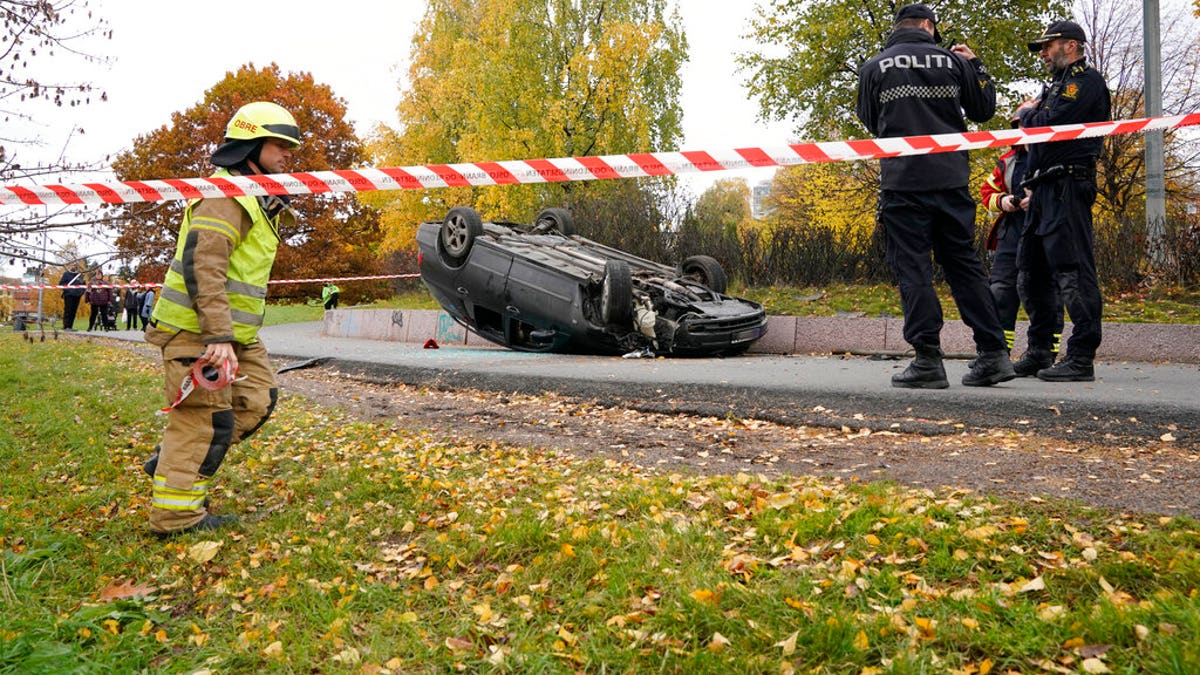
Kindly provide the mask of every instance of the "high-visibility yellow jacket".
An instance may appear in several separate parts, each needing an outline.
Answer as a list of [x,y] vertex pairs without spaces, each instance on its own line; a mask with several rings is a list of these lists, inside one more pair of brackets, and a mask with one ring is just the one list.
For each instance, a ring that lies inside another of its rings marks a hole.
[[[263,321],[268,282],[280,239],[279,224],[295,217],[289,208],[284,208],[273,220],[269,219],[258,198],[246,196],[227,199],[194,200],[188,204],[181,226],[176,252],[166,276],[160,296],[152,314],[154,325],[161,329],[198,333],[204,343],[224,342],[255,343]],[[229,176],[229,171],[220,170],[213,177]]]

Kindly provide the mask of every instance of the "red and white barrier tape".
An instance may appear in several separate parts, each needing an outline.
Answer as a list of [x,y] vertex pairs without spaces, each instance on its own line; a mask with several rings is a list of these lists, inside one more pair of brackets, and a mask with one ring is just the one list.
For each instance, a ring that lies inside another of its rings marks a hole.
[[239,378],[231,362],[227,361],[220,367],[213,366],[199,359],[194,362],[192,369],[182,378],[181,384],[173,401],[170,405],[159,410],[157,414],[164,415],[177,407],[198,387],[211,391],[218,391],[236,381],[244,380],[245,376]]
[[347,277],[323,278],[299,279],[269,280],[268,284],[305,283],[323,283],[328,282],[351,281],[378,280],[398,278],[420,278],[420,274],[416,273],[408,274],[382,275]]
[[1200,124],[1200,112],[1183,115],[1044,127],[859,140],[806,143],[775,147],[754,147],[720,151],[662,152],[603,156],[427,165],[374,169],[345,170],[215,178],[197,178],[54,185],[0,186],[0,205],[66,205],[172,201],[197,198],[332,193],[561,182],[646,177],[705,172],[938,153],[1172,129]]
[[[163,285],[159,283],[128,283],[126,284],[94,284],[90,286],[72,285],[0,285],[0,290],[21,290],[25,289],[36,290],[40,289],[51,290],[99,288],[115,289],[128,288],[156,288]],[[267,284],[314,283],[338,282],[408,278],[420,278],[418,273],[406,274],[326,278],[300,279],[270,280]]]

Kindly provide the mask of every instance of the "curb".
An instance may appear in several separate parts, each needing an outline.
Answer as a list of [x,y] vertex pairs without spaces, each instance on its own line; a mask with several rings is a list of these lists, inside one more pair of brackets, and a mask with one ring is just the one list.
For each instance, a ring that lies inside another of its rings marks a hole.
[[[912,349],[903,339],[903,320],[895,318],[818,317],[768,316],[768,333],[752,346],[748,353],[780,355],[801,354],[902,353]],[[331,310],[324,313],[322,336],[423,343],[430,338],[445,346],[496,346],[461,326],[442,310]],[[1096,358],[1112,361],[1200,363],[1200,324],[1155,324],[1107,323],[1103,325],[1104,337]],[[971,330],[960,321],[947,321],[942,332],[942,348],[948,354],[974,355],[975,351]],[[1027,322],[1018,322],[1016,353],[1021,353]],[[1068,323],[1061,339],[1065,346],[1072,326]]]

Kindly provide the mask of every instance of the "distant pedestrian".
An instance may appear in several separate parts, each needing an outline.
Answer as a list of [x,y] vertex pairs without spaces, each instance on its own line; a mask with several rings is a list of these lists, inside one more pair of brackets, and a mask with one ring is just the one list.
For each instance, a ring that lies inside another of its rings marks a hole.
[[139,294],[139,315],[141,322],[141,330],[145,331],[152,313],[155,300],[155,293],[153,289],[149,289]]
[[[1032,145],[1030,149],[1027,174],[1023,184],[1030,196],[1018,261],[1031,327],[1031,348],[1045,349],[1053,341],[1047,327],[1054,323],[1049,317],[1065,306],[1073,325],[1065,357],[1056,364],[1046,350],[1035,374],[1043,381],[1094,381],[1094,357],[1101,342],[1102,299],[1095,265],[1092,210],[1097,195],[1095,165],[1105,139],[1097,137]],[[1028,43],[1029,50],[1039,53],[1053,80],[1044,90],[1039,99],[1021,107],[1020,117],[1023,127],[1034,127],[1106,121],[1111,119],[1111,96],[1103,75],[1087,64],[1083,49],[1086,39],[1083,29],[1073,21],[1055,21],[1036,39]],[[1042,327],[1038,335],[1032,333],[1034,325]]]
[[85,299],[90,306],[90,311],[88,331],[98,328],[104,330],[105,315],[112,300],[112,289],[107,287],[108,283],[103,274],[97,274],[93,283],[90,284],[85,294]]
[[84,275],[80,269],[81,265],[77,264],[67,267],[58,281],[58,285],[72,287],[61,290],[64,304],[63,323],[64,330],[69,331],[75,330],[73,326],[80,302],[86,292]]
[[[942,266],[964,322],[973,329],[978,356],[962,381],[966,386],[990,386],[1015,377],[987,280],[975,248],[975,203],[970,195],[968,152],[962,151],[880,159],[881,185],[877,216],[885,235],[886,258],[898,282],[904,317],[904,339],[913,346],[917,356],[905,371],[892,377],[893,386],[905,388],[948,388],[940,339],[943,319],[942,307],[933,286],[932,258]],[[985,122],[994,116],[996,93],[991,77],[978,57],[964,43],[943,49],[934,12],[923,4],[901,6],[883,51],[860,67],[856,115],[875,137],[894,137],[967,131],[963,115],[976,122]]]
[[322,291],[322,297],[325,310],[335,309],[339,306],[340,288],[331,282],[325,285]]
[[124,289],[123,298],[123,306],[125,314],[125,330],[133,330],[138,326],[140,315],[139,292],[131,286]]

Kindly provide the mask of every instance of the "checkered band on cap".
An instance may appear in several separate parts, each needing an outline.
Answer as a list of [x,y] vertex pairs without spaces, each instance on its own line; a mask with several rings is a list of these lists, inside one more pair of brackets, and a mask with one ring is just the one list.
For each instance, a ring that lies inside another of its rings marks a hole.
[[946,85],[928,86],[906,84],[881,91],[880,103],[887,103],[904,98],[923,98],[927,99],[944,98],[958,99],[961,91],[959,85]]

